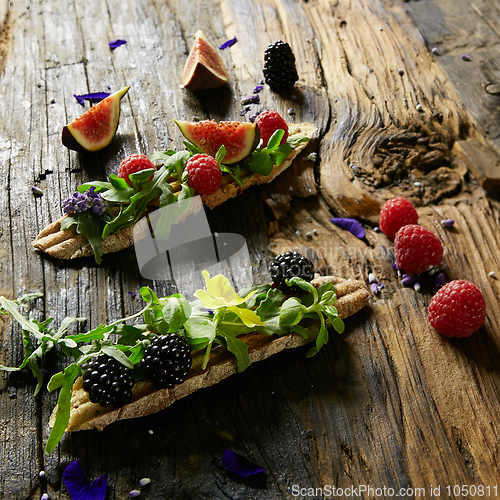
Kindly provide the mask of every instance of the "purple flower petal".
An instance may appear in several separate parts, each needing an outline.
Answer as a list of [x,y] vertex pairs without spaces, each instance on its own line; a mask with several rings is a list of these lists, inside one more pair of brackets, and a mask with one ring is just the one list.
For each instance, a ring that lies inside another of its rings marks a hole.
[[84,105],[84,101],[87,100],[93,103],[99,102],[104,99],[108,97],[111,93],[103,92],[99,92],[95,93],[91,93],[82,95],[79,95],[73,94],[78,103],[83,106]]
[[243,98],[242,99],[241,101],[242,105],[255,104],[259,104],[260,102],[260,96],[258,95],[253,95],[251,96],[247,96]]
[[472,59],[470,55],[466,54],[462,54],[462,57],[461,55],[462,60],[467,61],[471,61],[471,59]]
[[223,50],[234,45],[237,41],[236,37],[233,38],[227,41],[218,48],[222,50]]
[[253,93],[256,94],[261,92],[264,87],[263,85],[258,85],[253,89]]
[[222,463],[225,468],[241,477],[245,477],[265,471],[265,468],[261,467],[242,456],[230,450],[226,450],[222,459]]
[[441,225],[446,228],[450,228],[454,226],[454,219],[445,219],[441,221]]
[[110,49],[113,50],[122,45],[126,44],[127,42],[127,41],[122,39],[118,39],[108,43]]
[[102,475],[91,483],[89,483],[82,468],[76,460],[67,466],[63,473],[63,480],[70,494],[72,500],[104,500],[106,495],[107,483],[107,474]]
[[413,286],[418,280],[418,275],[412,274],[404,274],[402,277],[401,282],[403,285],[404,286]]
[[372,292],[372,293],[377,294],[378,294],[379,290],[377,283],[372,283],[370,284],[370,288]]
[[361,223],[355,219],[347,218],[333,218],[329,220],[337,226],[347,230],[351,232],[355,236],[360,239],[365,238],[365,231]]

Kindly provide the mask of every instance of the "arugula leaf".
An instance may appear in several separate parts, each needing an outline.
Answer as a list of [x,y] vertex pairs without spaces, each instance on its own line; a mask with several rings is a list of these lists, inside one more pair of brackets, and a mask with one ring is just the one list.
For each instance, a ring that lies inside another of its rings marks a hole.
[[264,150],[263,150],[252,156],[251,161],[249,166],[250,170],[261,175],[266,176],[271,174],[274,167],[274,163],[270,155]]
[[59,395],[56,413],[56,418],[45,447],[45,455],[50,455],[57,445],[62,437],[68,425],[70,414],[70,403],[73,383],[80,371],[78,364],[74,363],[65,368],[64,372],[54,375],[47,386],[49,391],[62,387]]
[[168,333],[173,333],[179,330],[184,324],[191,313],[191,307],[185,298],[180,294],[175,294],[165,300],[166,302],[162,309],[163,317],[168,326]]
[[237,363],[237,371],[240,373],[247,369],[250,364],[250,359],[248,353],[248,345],[234,335],[226,333],[224,337],[226,341],[227,348],[231,353],[235,355]]
[[102,258],[101,231],[101,218],[88,209],[87,211],[82,212],[77,215],[78,223],[76,230],[78,234],[84,234],[88,241],[94,253],[96,263],[100,265]]
[[297,324],[302,318],[305,308],[299,299],[295,297],[289,297],[283,304],[280,311],[279,316],[279,322],[280,326],[292,326]]
[[133,368],[133,364],[132,364],[127,356],[117,346],[109,345],[103,345],[101,349],[104,353],[113,358],[120,363],[125,366],[129,368]]
[[163,152],[155,152],[151,155],[150,159],[152,162],[157,161],[164,161],[166,160],[175,153],[175,151],[171,149],[168,150]]

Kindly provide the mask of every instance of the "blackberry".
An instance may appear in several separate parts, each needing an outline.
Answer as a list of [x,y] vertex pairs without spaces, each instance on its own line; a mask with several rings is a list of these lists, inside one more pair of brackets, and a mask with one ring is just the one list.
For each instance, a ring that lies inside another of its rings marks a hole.
[[278,256],[271,262],[270,271],[274,283],[278,289],[290,295],[296,294],[302,290],[298,285],[288,286],[285,280],[294,277],[299,277],[308,282],[309,282],[314,278],[313,265],[311,261],[296,251],[295,252],[289,251]]
[[282,90],[293,86],[298,79],[298,76],[295,63],[295,57],[288,43],[281,41],[274,41],[266,50],[264,56],[264,66],[263,71],[266,82],[272,90]]
[[173,334],[157,336],[147,348],[141,361],[141,366],[146,376],[159,386],[172,388],[175,384],[183,383],[192,364],[191,352],[186,340],[174,332]]
[[84,366],[83,383],[82,388],[88,392],[90,401],[94,403],[98,403],[104,407],[124,403],[133,395],[131,390],[135,382],[131,375],[132,370],[128,368],[110,356],[101,352],[98,356],[89,360]]

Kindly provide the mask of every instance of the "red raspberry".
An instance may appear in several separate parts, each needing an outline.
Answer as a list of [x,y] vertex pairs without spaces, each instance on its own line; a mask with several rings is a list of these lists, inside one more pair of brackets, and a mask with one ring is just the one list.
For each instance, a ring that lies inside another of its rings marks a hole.
[[220,186],[222,182],[222,173],[215,159],[207,154],[194,154],[187,162],[185,168],[188,173],[188,185],[200,194],[207,195],[214,193]]
[[[138,172],[143,170],[152,168],[156,170],[155,166],[148,158],[148,157],[142,154],[134,154],[126,157],[121,163],[118,172],[118,177],[125,179],[128,184],[132,187],[132,183],[129,177],[130,174]],[[150,179],[150,181],[153,177],[153,174]]]
[[395,237],[394,246],[397,266],[409,274],[419,274],[429,269],[430,267],[439,265],[442,261],[443,249],[440,240],[428,228],[414,224],[408,224],[399,229]]
[[444,285],[434,296],[431,301],[428,310],[428,319],[432,327],[436,328],[439,333],[449,337],[468,337],[485,323],[485,300],[480,290],[472,283],[466,280],[454,280]]
[[285,132],[280,144],[284,144],[288,137],[288,126],[284,119],[277,112],[273,111],[264,111],[257,116],[255,120],[260,133],[260,137],[263,141],[263,147],[266,147],[270,138],[275,131],[282,128]]
[[410,224],[417,224],[418,220],[418,214],[413,204],[408,200],[400,196],[385,201],[380,213],[379,224],[381,230],[389,239],[393,240],[398,230],[405,225]]

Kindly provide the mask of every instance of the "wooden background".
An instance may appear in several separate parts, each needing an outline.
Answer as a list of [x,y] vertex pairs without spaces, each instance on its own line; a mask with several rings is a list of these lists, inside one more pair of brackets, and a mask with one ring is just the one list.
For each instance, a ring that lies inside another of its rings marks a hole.
[[[500,10],[497,0],[221,0],[25,1],[0,2],[0,294],[13,298],[34,290],[45,293],[32,307],[38,319],[53,316],[57,325],[66,315],[87,317],[87,329],[137,311],[142,301],[130,294],[148,283],[160,295],[174,291],[168,282],[147,283],[137,272],[132,249],[104,258],[100,267],[89,259],[67,263],[36,254],[29,243],[45,225],[61,216],[61,203],[81,182],[115,173],[124,155],[181,147],[183,141],[172,119],[205,118],[243,120],[264,108],[278,110],[292,122],[315,122],[319,133],[306,152],[318,152],[318,161],[300,161],[270,186],[251,190],[207,214],[213,231],[243,233],[250,249],[256,283],[268,280],[267,266],[274,253],[286,248],[310,248],[321,270],[366,281],[372,271],[386,286],[360,313],[346,321],[346,334],[333,336],[317,357],[307,360],[303,349],[277,355],[213,387],[196,393],[154,416],[117,423],[103,430],[68,434],[50,457],[43,456],[48,420],[58,394],[33,395],[34,381],[29,372],[0,375],[0,499],[35,499],[47,491],[52,499],[69,499],[61,478],[64,467],[77,458],[90,479],[108,473],[108,499],[124,499],[144,476],[152,479],[140,498],[207,499],[296,499],[293,488],[346,487],[426,488],[426,498],[433,498],[429,488],[441,486],[441,498],[465,498],[447,494],[446,486],[483,485],[492,491],[499,482],[500,388],[499,228],[500,140]],[[383,200],[402,193],[419,207],[420,221],[442,238],[447,279],[469,279],[482,289],[488,306],[485,326],[469,339],[448,340],[435,332],[425,320],[431,294],[403,287],[392,269],[393,243],[374,229]],[[94,155],[67,151],[60,143],[61,127],[84,112],[72,95],[117,89],[132,85],[124,100],[118,133],[109,147]],[[220,53],[229,71],[230,85],[216,91],[193,93],[179,87],[181,72],[195,32],[200,27],[217,47],[236,35],[238,43]],[[281,96],[264,87],[258,104],[243,118],[241,101],[260,82],[265,47],[279,38],[292,44],[300,79],[294,91]],[[7,317],[1,317],[0,364],[19,365],[23,356],[19,328]],[[221,457],[227,447],[266,467],[267,473],[243,481],[221,467]],[[328,222],[331,216],[352,216],[364,222],[367,236],[361,241]],[[64,367],[63,357],[51,352],[42,365],[51,374]],[[111,52],[107,44],[118,37],[129,43]],[[454,229],[442,229],[441,219],[455,218]],[[30,186],[42,188],[45,196],[34,199]]]

